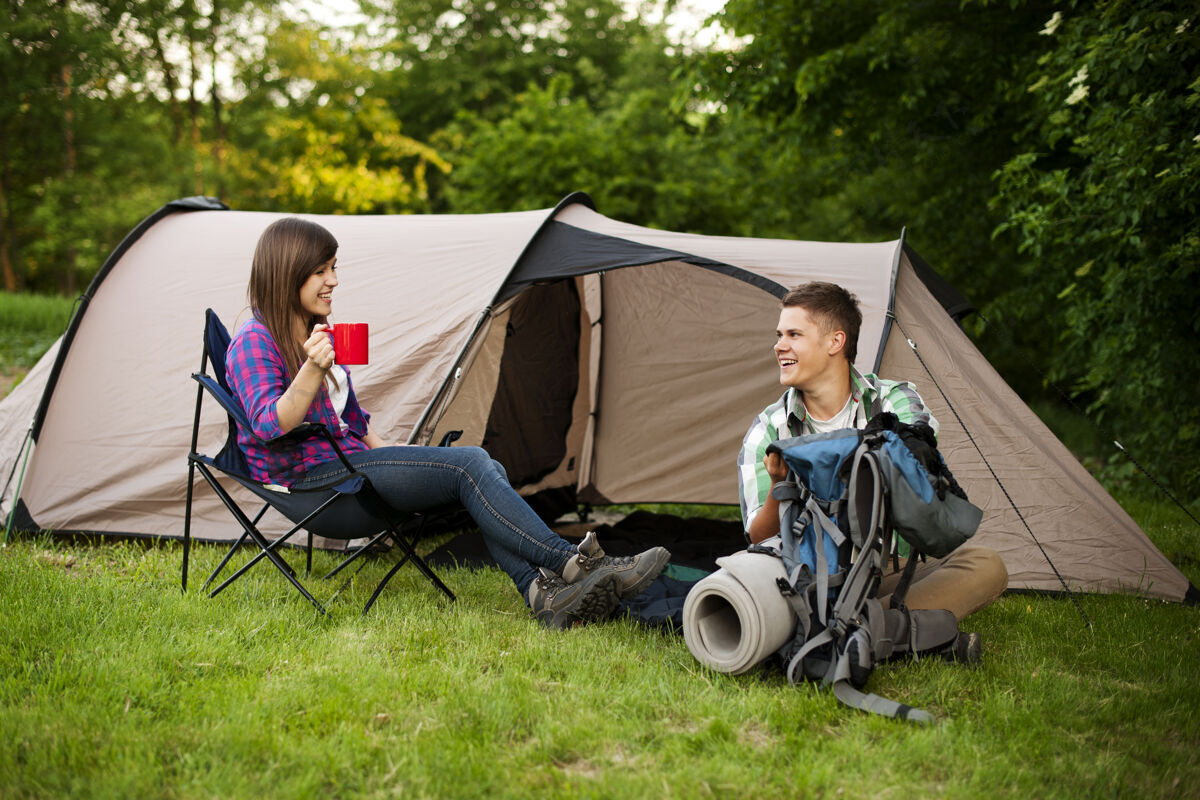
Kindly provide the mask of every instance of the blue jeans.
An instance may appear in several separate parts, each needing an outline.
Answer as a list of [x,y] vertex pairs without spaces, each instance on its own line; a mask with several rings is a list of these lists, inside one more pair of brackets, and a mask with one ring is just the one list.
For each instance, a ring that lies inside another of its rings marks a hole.
[[[449,503],[461,504],[480,528],[487,548],[499,565],[513,580],[523,598],[541,565],[559,573],[577,549],[550,530],[510,485],[503,467],[479,447],[439,447],[391,446],[348,454],[348,460],[367,477],[384,501],[400,512],[421,511]],[[303,488],[349,474],[343,464],[337,459],[317,465],[295,483],[295,488]]]

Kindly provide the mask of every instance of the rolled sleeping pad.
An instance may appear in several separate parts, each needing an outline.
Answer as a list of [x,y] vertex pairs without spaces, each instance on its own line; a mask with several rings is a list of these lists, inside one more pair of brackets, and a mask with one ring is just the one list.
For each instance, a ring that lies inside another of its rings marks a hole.
[[688,593],[683,610],[683,630],[687,647],[698,661],[724,673],[741,674],[748,671],[780,648],[793,634],[795,627],[794,612],[780,592],[776,580],[785,576],[782,560],[769,554],[740,552],[716,560],[721,569],[698,582]]

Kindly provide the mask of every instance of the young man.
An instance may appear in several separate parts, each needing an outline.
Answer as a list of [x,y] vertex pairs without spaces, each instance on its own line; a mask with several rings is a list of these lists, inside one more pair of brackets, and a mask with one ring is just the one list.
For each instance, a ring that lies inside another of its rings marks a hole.
[[[742,516],[748,538],[753,544],[779,534],[779,508],[770,491],[774,483],[786,479],[788,470],[779,454],[766,454],[767,445],[779,439],[866,425],[874,409],[894,413],[902,423],[926,422],[937,434],[938,424],[911,383],[885,380],[858,372],[853,365],[862,318],[856,297],[838,285],[813,281],[789,292],[783,299],[774,348],[782,386],[788,387],[781,398],[762,412],[748,430],[738,460]],[[1007,586],[1007,571],[1000,557],[991,549],[967,544],[943,559],[930,559],[917,567],[905,601],[911,609],[950,609],[959,620],[993,602]],[[885,574],[878,594],[886,602],[899,580],[898,571]]]

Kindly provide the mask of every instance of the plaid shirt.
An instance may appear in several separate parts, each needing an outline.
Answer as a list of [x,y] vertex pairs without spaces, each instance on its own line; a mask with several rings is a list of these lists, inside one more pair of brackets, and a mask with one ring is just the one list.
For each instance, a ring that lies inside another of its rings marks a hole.
[[[739,491],[743,523],[747,531],[754,517],[764,504],[772,483],[763,463],[767,446],[778,439],[811,433],[806,427],[807,411],[796,389],[790,387],[776,403],[769,406],[757,417],[745,436],[738,458]],[[883,380],[872,374],[861,375],[851,366],[851,403],[854,426],[860,428],[866,426],[872,405],[878,400],[881,411],[894,413],[902,423],[927,422],[937,434],[938,424],[911,383]]]
[[[263,442],[285,434],[277,418],[276,403],[292,382],[282,358],[266,327],[255,318],[243,326],[232,340],[226,354],[226,368],[229,385],[249,417],[252,430],[247,431],[239,425],[238,444],[246,456],[253,479],[288,487],[314,466],[338,457],[324,437],[313,437],[297,443],[268,446]],[[343,452],[348,453],[369,449],[361,438],[366,435],[369,416],[359,407],[347,369],[349,393],[343,419],[348,427],[343,431],[324,384],[306,414],[305,421],[323,424],[332,432]]]

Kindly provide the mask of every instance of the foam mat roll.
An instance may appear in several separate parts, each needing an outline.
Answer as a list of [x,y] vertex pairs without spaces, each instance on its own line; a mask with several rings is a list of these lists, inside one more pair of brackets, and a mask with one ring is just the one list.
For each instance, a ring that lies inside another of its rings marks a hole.
[[786,576],[781,560],[769,554],[740,552],[717,560],[719,570],[696,584],[688,594],[683,611],[683,629],[686,642],[695,659],[720,672],[738,674],[748,671],[781,647],[793,633],[795,625],[792,609],[779,591],[775,579]]

